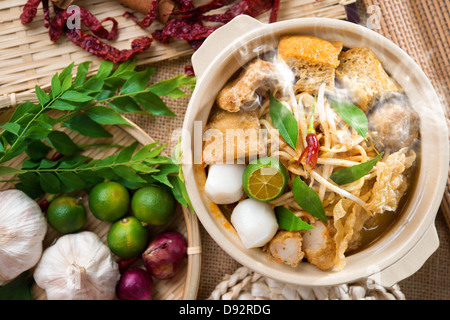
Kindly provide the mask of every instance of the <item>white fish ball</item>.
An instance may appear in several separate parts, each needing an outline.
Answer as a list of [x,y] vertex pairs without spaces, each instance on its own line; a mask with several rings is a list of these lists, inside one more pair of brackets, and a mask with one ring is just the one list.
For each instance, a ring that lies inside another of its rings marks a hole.
[[236,202],[240,200],[244,194],[242,183],[242,175],[247,165],[233,164],[215,164],[210,166],[205,186],[205,192],[210,200],[217,204],[228,204]]
[[236,230],[241,240],[246,248],[254,248],[263,246],[273,238],[278,229],[278,225],[274,211],[269,204],[249,198],[240,202],[234,209],[231,216],[231,222]]

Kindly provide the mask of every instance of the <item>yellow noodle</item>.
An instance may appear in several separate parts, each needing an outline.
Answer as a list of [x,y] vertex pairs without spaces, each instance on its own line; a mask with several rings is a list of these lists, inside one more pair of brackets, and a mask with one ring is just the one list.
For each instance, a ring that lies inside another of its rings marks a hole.
[[363,207],[365,206],[365,202],[360,199],[352,194],[340,188],[329,182],[322,177],[316,172],[314,170],[312,171],[311,172],[311,176],[315,178],[320,184],[325,184],[331,190],[339,194],[343,197],[345,197],[352,200],[357,203]]

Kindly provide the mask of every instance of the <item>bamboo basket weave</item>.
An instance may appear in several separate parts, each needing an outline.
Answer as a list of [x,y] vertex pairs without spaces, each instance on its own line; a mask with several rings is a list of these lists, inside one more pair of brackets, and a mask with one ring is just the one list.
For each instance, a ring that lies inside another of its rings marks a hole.
[[[42,9],[38,7],[38,13],[33,22],[26,26],[22,25],[19,18],[26,0],[7,1],[3,0],[0,3],[0,21],[1,25],[0,34],[0,95],[5,94],[22,92],[34,88],[36,84],[44,87],[49,84],[53,75],[61,70],[71,61],[75,61],[75,66],[84,61],[93,61],[90,72],[98,71],[99,59],[84,51],[64,36],[55,43],[49,40],[48,30],[44,26]],[[127,9],[117,1],[105,0],[80,0],[73,3],[89,10],[100,20],[109,17],[115,18],[119,24],[119,35],[117,40],[108,42],[119,49],[126,49],[130,47],[131,40],[141,36],[148,36],[155,30],[162,29],[162,24],[156,20],[149,29],[143,30],[131,20],[122,16]],[[282,0],[279,13],[279,20],[315,16],[342,19],[346,18],[345,5],[355,2],[357,0]],[[184,40],[173,41],[168,45],[163,45],[154,40],[150,48],[138,56],[138,64],[147,64],[191,54],[193,50]],[[268,22],[270,11],[257,18],[263,22]],[[105,23],[106,29],[111,26]],[[220,12],[219,8],[216,12]]]
[[[154,283],[153,298],[157,300],[191,300],[196,298],[200,278],[201,262],[201,242],[197,218],[190,210],[179,205],[176,212],[175,216],[167,225],[149,228],[150,239],[154,238],[157,234],[166,230],[175,230],[184,235],[187,240],[188,246],[187,250],[188,258],[183,260],[175,276],[169,280],[161,280],[153,279]],[[126,146],[136,141],[143,145],[155,142],[150,136],[129,120],[132,126],[108,126],[104,127],[114,136],[112,138],[100,139],[95,139],[95,143],[112,143]],[[88,202],[88,195],[83,192],[77,192],[72,195],[80,196],[87,211],[87,221],[81,231],[91,231],[97,234],[107,246],[106,238],[111,223],[101,221],[93,216],[89,209]],[[15,106],[25,101],[37,102],[34,94],[21,94],[16,96],[12,95],[10,100],[0,99],[0,125],[8,120]],[[118,148],[103,149],[87,149],[83,154],[92,158],[103,158],[118,152]],[[61,234],[49,226],[43,243],[44,249],[53,244]],[[93,139],[82,136],[73,132],[67,131],[75,143],[82,145],[94,143]],[[47,299],[45,292],[35,284],[32,288],[33,298],[37,300]],[[22,155],[4,164],[13,167],[20,167],[26,156]],[[0,186],[1,191],[12,187],[12,183],[2,182]],[[137,262],[132,266],[143,267],[142,262]]]

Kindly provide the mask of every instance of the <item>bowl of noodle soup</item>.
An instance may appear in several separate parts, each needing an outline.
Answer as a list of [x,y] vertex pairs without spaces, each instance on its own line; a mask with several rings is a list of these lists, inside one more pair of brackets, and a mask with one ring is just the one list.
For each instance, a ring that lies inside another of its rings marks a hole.
[[[187,191],[196,214],[212,238],[232,257],[240,263],[265,276],[287,283],[310,286],[325,286],[346,283],[373,276],[382,285],[391,285],[409,276],[418,270],[439,245],[434,222],[446,185],[449,156],[445,117],[437,95],[423,72],[406,53],[384,37],[366,28],[345,21],[323,18],[300,19],[264,24],[246,16],[240,16],[212,34],[192,57],[194,70],[198,79],[186,113],[181,140],[182,162]],[[258,160],[273,159],[285,184],[273,183],[280,191],[269,199],[257,199],[248,182],[261,165]],[[262,224],[268,223],[263,232],[250,227],[263,211]],[[281,220],[280,210],[289,218],[289,227]],[[226,137],[228,129],[235,130],[231,140]],[[302,226],[291,228],[294,220]]]

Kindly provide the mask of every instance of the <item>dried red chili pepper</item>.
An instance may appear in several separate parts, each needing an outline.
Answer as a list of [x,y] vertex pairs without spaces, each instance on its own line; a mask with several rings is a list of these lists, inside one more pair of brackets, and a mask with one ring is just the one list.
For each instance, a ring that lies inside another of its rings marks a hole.
[[44,25],[47,29],[49,27],[50,23],[50,19],[49,4],[48,0],[42,0],[44,16]]
[[186,75],[190,76],[195,77],[195,73],[192,65],[187,65],[184,67],[185,73]]
[[111,46],[103,42],[96,37],[85,32],[79,29],[67,29],[66,36],[75,44],[79,46],[86,51],[91,53],[104,60],[109,60],[115,63],[118,63],[126,61],[141,53],[150,47],[153,39],[149,37],[141,37],[133,40],[131,44],[131,49],[120,50]]
[[227,23],[239,14],[246,14],[255,17],[271,9],[270,23],[276,21],[277,19],[280,0],[256,0],[258,1],[243,0],[231,6],[224,14],[203,15],[208,11],[222,7],[231,4],[236,0],[212,0],[204,5],[196,7],[192,6],[192,1],[185,1],[184,7],[171,13],[177,17],[168,21],[163,29],[155,31],[152,35],[154,38],[164,44],[167,44],[171,38],[174,38],[186,40],[195,50],[199,48],[203,42],[210,34],[221,26],[206,26],[202,23],[205,21]]
[[158,13],[158,4],[159,0],[153,0],[151,4],[150,8],[142,21],[139,21],[137,17],[132,13],[128,11],[127,11],[122,15],[125,17],[129,17],[138,25],[142,28],[145,28],[150,26],[157,17]]
[[176,0],[176,3],[179,9],[183,11],[186,11],[191,10],[195,8],[193,1],[194,0]]
[[319,144],[314,127],[314,114],[315,104],[313,104],[309,126],[307,130],[307,134],[306,139],[307,145],[301,154],[297,161],[297,165],[300,165],[302,159],[306,156],[306,164],[310,164],[312,170],[316,165],[318,160]]
[[167,22],[165,26],[162,30],[162,32],[157,32],[152,35],[159,40],[160,38],[165,42],[169,37],[180,39],[187,41],[203,40],[207,37],[213,32],[220,26],[205,26],[199,21],[188,20],[182,19],[172,19]]
[[[86,9],[79,7],[80,17],[80,22],[95,34],[93,35],[88,34],[80,29],[74,28],[72,29],[67,27],[67,21],[77,11],[71,11],[63,10],[54,4],[55,17],[50,19],[48,0],[32,0],[28,0],[20,17],[23,24],[31,22],[36,15],[38,7],[41,1],[43,2],[44,18],[45,26],[49,28],[50,40],[57,41],[64,32],[74,44],[79,46],[86,51],[91,53],[97,56],[101,59],[109,60],[115,63],[123,62],[142,52],[150,47],[153,39],[149,37],[141,37],[132,41],[131,45],[131,49],[119,50],[101,41],[97,37],[110,40],[114,40],[118,35],[118,24],[116,20],[110,17],[104,19],[100,21]],[[101,25],[106,21],[112,21],[113,25],[110,32]]]
[[[109,40],[113,40],[117,38],[118,34],[118,22],[114,18],[108,17],[100,21],[86,9],[79,7],[80,13],[80,22],[84,25],[90,30],[97,36],[101,38]],[[57,10],[57,13],[53,19],[50,24],[50,29],[49,34],[52,41],[57,41],[64,31],[66,27],[66,21],[76,12],[72,11],[62,10]],[[113,21],[113,26],[110,31],[106,30],[102,25],[106,21]]]
[[269,22],[275,22],[277,18],[280,1],[278,0],[242,0],[234,5],[223,14],[219,14],[204,16],[202,18],[203,21],[208,21],[221,22],[225,23],[228,22],[234,18],[239,15],[244,14],[254,17],[256,17],[272,9],[271,17]]
[[[221,26],[203,26],[203,21],[227,22],[239,14],[247,14],[254,17],[272,9],[270,22],[276,21],[280,0],[242,0],[231,7],[228,11],[221,15],[213,15],[205,16],[204,13],[233,3],[233,0],[212,0],[201,6],[195,7],[193,0],[175,0],[180,17],[168,20],[163,29],[153,32],[152,37],[162,43],[168,43],[172,37],[187,41],[194,49],[198,49],[207,37]],[[147,37],[143,37],[133,40],[130,50],[119,50],[103,42],[94,36],[86,33],[79,29],[69,29],[66,24],[68,19],[75,13],[60,9],[54,4],[55,16],[51,21],[48,4],[48,0],[32,0],[28,0],[21,15],[22,24],[30,23],[36,15],[38,7],[41,1],[43,5],[45,26],[49,28],[50,39],[56,42],[64,32],[73,42],[85,50],[96,55],[100,58],[110,60],[114,62],[122,62],[131,58],[149,48],[153,39]],[[118,34],[118,24],[115,19],[109,18],[99,21],[86,9],[80,7],[80,21],[99,38],[114,40]],[[159,0],[152,0],[151,7],[141,22],[131,12],[125,12],[123,16],[128,16],[140,26],[145,28],[151,25],[158,15],[158,6]],[[101,24],[106,21],[113,21],[112,31],[107,31]]]
[[42,0],[28,0],[23,9],[23,11],[21,15],[20,14],[21,23],[24,24],[30,23],[33,20],[37,13],[37,9],[41,1]]
[[172,14],[178,15],[180,18],[197,17],[211,10],[213,10],[235,2],[235,0],[213,0],[205,4],[199,6],[195,8],[193,6],[189,8],[177,10],[178,11],[173,11]]
[[274,0],[273,2],[273,6],[269,20],[269,23],[272,23],[278,21],[278,15],[280,4],[280,0]]

